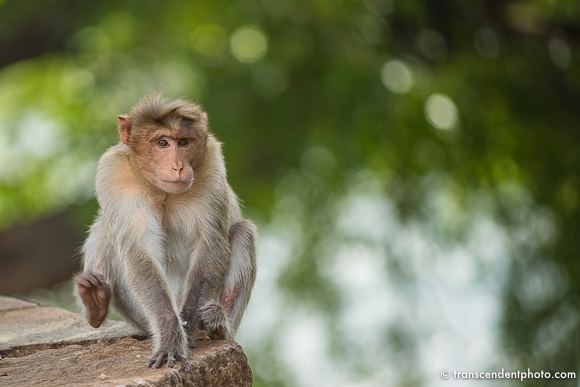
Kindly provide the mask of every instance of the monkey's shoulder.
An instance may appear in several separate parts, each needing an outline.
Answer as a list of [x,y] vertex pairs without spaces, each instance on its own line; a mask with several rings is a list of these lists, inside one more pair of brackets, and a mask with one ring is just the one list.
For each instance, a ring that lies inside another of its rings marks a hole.
[[118,168],[123,164],[129,164],[130,150],[128,146],[122,143],[118,143],[118,144],[111,147],[103,154],[99,160],[98,166],[98,170],[114,168]]
[[112,194],[117,197],[120,196],[130,196],[140,193],[143,189],[131,166],[129,158],[130,152],[127,145],[119,143],[106,151],[101,157],[98,164],[96,178],[96,189],[97,197]]

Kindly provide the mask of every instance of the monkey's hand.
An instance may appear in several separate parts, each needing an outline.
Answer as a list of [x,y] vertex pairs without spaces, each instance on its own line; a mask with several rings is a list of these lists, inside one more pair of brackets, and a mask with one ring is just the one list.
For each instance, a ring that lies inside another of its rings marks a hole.
[[166,360],[168,368],[173,368],[175,361],[181,362],[186,372],[191,372],[191,366],[187,359],[189,352],[188,346],[186,345],[187,339],[185,331],[180,323],[181,320],[171,311],[166,311],[166,318],[159,320],[164,328],[156,339],[154,336],[154,343],[153,355],[147,364],[148,367],[159,369]]
[[159,369],[162,365],[165,359],[167,359],[167,367],[171,369],[174,365],[175,359],[181,362],[186,372],[190,372],[192,368],[186,357],[184,356],[177,355],[171,352],[156,352],[153,356],[149,361],[147,365],[149,367],[153,367]]
[[203,327],[207,332],[210,338],[215,339],[230,339],[229,332],[230,332],[228,319],[221,305],[215,304],[210,304],[200,309],[200,316]]
[[105,281],[104,277],[100,274],[95,272],[87,271],[87,272],[80,274],[76,277],[77,287],[78,292],[85,306],[89,323],[91,326],[96,328],[100,326],[105,319],[108,311],[108,307],[111,297],[111,290],[109,286]]

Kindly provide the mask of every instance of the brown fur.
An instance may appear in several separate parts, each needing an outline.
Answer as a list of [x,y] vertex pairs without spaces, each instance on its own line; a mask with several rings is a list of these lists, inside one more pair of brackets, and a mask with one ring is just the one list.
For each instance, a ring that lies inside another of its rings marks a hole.
[[152,335],[154,346],[150,366],[159,367],[165,359],[177,359],[188,369],[187,344],[193,345],[195,337],[200,335],[200,329],[207,329],[210,337],[234,339],[252,290],[256,272],[255,245],[256,231],[254,225],[242,217],[238,200],[226,180],[226,172],[220,144],[209,130],[206,115],[199,105],[183,100],[169,101],[158,92],[144,98],[133,108],[128,116],[119,116],[119,132],[122,141],[104,154],[99,163],[96,181],[96,192],[100,210],[83,248],[84,271],[77,278],[79,295],[86,308],[90,325],[99,326],[110,304],[133,326]]

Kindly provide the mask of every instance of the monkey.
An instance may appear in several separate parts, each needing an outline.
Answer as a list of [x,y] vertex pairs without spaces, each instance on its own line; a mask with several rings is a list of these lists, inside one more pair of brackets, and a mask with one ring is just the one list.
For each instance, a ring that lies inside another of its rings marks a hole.
[[117,116],[120,142],[107,150],[101,157],[97,167],[95,190],[99,210],[81,250],[82,272],[75,277],[77,292],[90,325],[97,328],[106,320],[109,304],[131,326],[151,336],[153,344],[153,354],[146,366],[160,368],[165,362],[170,369],[178,360],[188,372],[192,369],[187,356],[196,339],[205,334],[211,339],[234,339],[250,297],[256,276],[256,226],[242,215],[239,201],[228,182],[221,144],[209,129],[207,114],[199,105],[186,99],[171,100],[158,91],[141,99],[127,114]]

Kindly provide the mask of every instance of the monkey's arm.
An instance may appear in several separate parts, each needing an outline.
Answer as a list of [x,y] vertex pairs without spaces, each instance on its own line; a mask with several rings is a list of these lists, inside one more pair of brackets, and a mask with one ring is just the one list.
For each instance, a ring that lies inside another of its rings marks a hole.
[[102,218],[99,216],[90,228],[89,236],[83,245],[82,254],[82,260],[83,272],[78,274],[76,278],[77,291],[83,306],[85,307],[86,316],[90,325],[96,328],[100,326],[107,316],[109,303],[111,299],[112,291],[107,281],[109,274],[109,267],[107,258],[110,254],[110,245],[105,241]]

